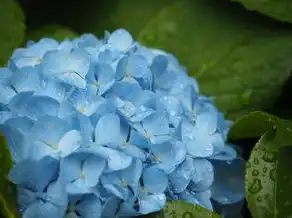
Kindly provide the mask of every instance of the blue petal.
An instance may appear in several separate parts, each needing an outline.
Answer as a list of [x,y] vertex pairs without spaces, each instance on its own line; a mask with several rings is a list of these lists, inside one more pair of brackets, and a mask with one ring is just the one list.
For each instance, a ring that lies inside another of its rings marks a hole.
[[209,134],[213,134],[216,131],[218,123],[217,122],[217,113],[210,113],[204,112],[206,113],[201,113],[197,115],[196,122],[196,127],[201,130],[203,131],[207,131]]
[[[162,143],[166,141],[170,138],[168,135],[170,132],[169,125],[169,121],[167,116],[165,113],[157,112],[156,112],[143,120],[143,126],[146,132],[146,137],[150,137],[151,142],[155,144],[157,144]],[[163,139],[161,140],[156,139],[158,138],[153,138],[153,141],[152,138],[154,136],[163,136]]]
[[95,80],[95,85],[96,85],[98,90],[98,94],[101,95],[108,91],[114,83],[114,72],[111,66],[107,64],[104,64],[100,63],[102,64],[98,64],[95,69],[95,74],[97,78],[96,82]]
[[116,144],[119,142],[120,134],[120,120],[118,116],[114,114],[106,114],[101,117],[98,122],[95,131],[95,143],[99,145]]
[[38,89],[40,85],[40,78],[39,74],[40,68],[36,68],[28,67],[27,68],[23,68],[18,70],[15,72],[14,71],[10,81],[15,90],[17,90],[17,92],[20,92],[33,91]]
[[147,192],[154,194],[161,193],[163,193],[166,189],[168,185],[168,177],[166,173],[162,170],[154,167],[149,167],[151,168],[145,168],[143,172],[142,178],[144,186]]
[[170,174],[169,178],[171,186],[171,187],[175,193],[179,193],[184,191],[189,184],[191,180],[194,173],[194,162],[192,158],[188,157],[187,157],[183,163],[179,166],[177,167],[175,171]]
[[80,132],[81,132],[83,139],[84,143],[88,143],[93,141],[94,129],[89,118],[86,116],[81,114],[75,115],[77,116],[72,117],[71,123],[72,127]]
[[0,102],[4,104],[8,104],[13,98],[17,93],[11,86],[3,85],[1,83],[0,88],[0,97],[1,101]]
[[168,61],[166,57],[167,56],[162,55],[158,55],[154,57],[152,62],[151,69],[151,70],[155,77],[158,77],[159,76],[166,71],[168,65]]
[[102,175],[101,179],[101,183],[106,190],[115,196],[123,200],[128,200],[129,197],[132,197],[130,189],[128,188],[128,184],[121,178],[119,174],[113,173],[109,173],[111,174],[106,174]]
[[93,145],[89,150],[94,153],[108,160],[108,166],[109,170],[114,171],[115,171],[127,168],[131,163],[132,161],[132,157],[125,154],[117,150],[106,147],[95,145]]
[[80,177],[81,173],[81,163],[82,157],[81,159],[80,154],[77,153],[66,157],[60,160],[60,178],[64,184],[67,184],[75,180]]
[[136,78],[139,78],[147,76],[150,72],[149,67],[148,69],[148,64],[147,59],[140,55],[131,55],[128,60],[127,71],[129,72],[125,72]]
[[57,172],[58,162],[54,159],[49,157],[45,157],[47,158],[44,158],[39,161],[35,161],[28,159],[22,161],[15,165],[9,173],[9,179],[14,183],[38,192],[42,192],[44,189],[50,182],[56,174]]
[[93,195],[86,195],[76,207],[77,210],[83,218],[100,218],[102,213],[102,208],[100,200],[97,197]]
[[212,199],[222,204],[232,204],[238,202],[244,198],[244,177],[245,165],[245,161],[240,158],[230,161],[224,161],[212,160],[213,165],[215,174],[214,181],[211,187],[212,195]]
[[159,211],[160,210],[164,207],[166,202],[166,198],[165,194],[161,193],[162,194],[158,194],[145,196],[142,198],[140,198],[139,205],[140,206],[139,211],[142,214],[146,214]]
[[130,166],[122,171],[121,172],[121,176],[127,183],[127,184],[131,186],[134,192],[136,191],[138,187],[138,183],[142,173],[143,168],[142,163],[140,160],[133,160]]
[[[178,165],[184,161],[186,153],[185,145],[179,142],[168,142],[166,143],[151,146],[151,150],[156,158],[158,159],[156,165],[158,168],[162,169],[167,173],[171,173],[175,168]],[[155,164],[156,160],[154,160]]]
[[212,184],[214,180],[214,171],[213,166],[211,162],[205,159],[193,159],[194,163],[194,171],[192,179],[192,183],[191,186],[192,190],[199,191],[204,191],[209,188]]
[[115,31],[109,36],[108,43],[114,47],[114,48],[123,52],[127,51],[131,46],[133,44],[133,40],[132,36],[125,30],[123,29],[119,29]]
[[90,62],[89,56],[86,52],[82,51],[75,51],[71,53],[67,53],[62,51],[52,51],[45,54],[43,62],[42,61],[43,73],[48,77],[52,76],[56,76],[57,78],[65,83],[75,86],[82,89],[85,89],[86,85],[85,77],[89,70]]
[[35,139],[44,141],[52,145],[57,145],[62,137],[70,130],[70,126],[63,120],[57,117],[51,116],[45,116],[38,119],[35,124],[31,129],[30,132],[30,136]]
[[141,86],[139,84],[136,80],[132,79],[128,79],[130,80],[123,80],[114,84],[110,90],[111,95],[113,95],[119,97],[123,100],[133,101],[134,100],[139,96],[139,94],[142,90]]
[[12,118],[7,120],[6,119],[5,126],[8,126],[12,128],[15,128],[21,132],[25,134],[29,133],[30,130],[34,124],[34,122],[28,118],[24,117],[14,117],[16,118]]
[[34,95],[39,96],[47,96],[52,98],[58,101],[59,102],[66,100],[67,96],[67,92],[66,87],[62,84],[56,81],[52,80],[43,80],[39,89],[37,90],[35,90]]
[[236,159],[238,157],[237,152],[233,146],[227,144],[221,149],[215,149],[214,155],[210,158],[216,160],[230,161]]
[[115,217],[117,212],[119,208],[121,203],[121,199],[120,199],[117,197],[113,196],[108,198],[107,197],[106,201],[103,206],[102,215],[103,218]]
[[61,218],[65,215],[64,214],[63,210],[57,207],[51,203],[41,202],[43,201],[37,201],[28,207],[28,208],[24,213],[22,217],[25,218],[41,218],[39,217],[46,218],[53,218],[51,217],[57,218]]
[[60,156],[63,157],[64,157],[72,153],[72,152],[77,150],[81,145],[81,134],[80,132],[75,130],[70,130],[72,131],[67,132],[60,140],[58,144],[58,151],[60,152]]
[[91,156],[87,157],[83,164],[82,172],[84,176],[85,183],[88,187],[92,187],[96,185],[99,181],[99,178],[105,168],[106,162],[105,160],[93,155],[89,155]]
[[211,195],[210,191],[209,190],[204,192],[199,192],[197,193],[187,190],[179,194],[179,199],[193,204],[196,205],[203,207],[211,211],[213,210],[213,207],[210,199]]
[[92,188],[87,187],[83,178],[79,178],[75,180],[71,183],[67,184],[66,189],[67,192],[72,195],[81,194],[87,194],[92,192],[91,189]]
[[193,140],[187,140],[186,143],[187,150],[190,155],[195,158],[198,157],[208,157],[212,155],[214,151],[214,148],[212,143],[210,139],[211,137],[207,135],[197,134],[195,134],[195,139]]
[[71,95],[68,100],[74,105],[79,112],[87,116],[91,116],[104,101],[104,100],[102,97],[94,95],[96,94],[87,90],[85,91],[86,90],[75,89]]
[[66,191],[66,189],[64,185],[59,178],[58,180],[50,184],[47,189],[47,195],[48,201],[50,201],[55,205],[64,209],[64,211],[67,207],[68,203],[68,195]]
[[12,72],[9,68],[5,67],[0,67],[0,84],[7,84],[5,85],[9,84],[11,76],[12,76]]
[[13,162],[17,163],[24,159],[28,157],[30,150],[31,144],[31,140],[27,137],[21,131],[11,127],[7,126],[2,126],[1,129],[4,135],[9,148],[10,154],[12,158]]

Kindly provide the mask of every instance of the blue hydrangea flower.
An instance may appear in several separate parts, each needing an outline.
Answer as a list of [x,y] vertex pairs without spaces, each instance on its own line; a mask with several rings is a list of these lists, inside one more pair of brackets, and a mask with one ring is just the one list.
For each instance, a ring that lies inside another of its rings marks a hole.
[[26,48],[19,48],[12,54],[7,67],[0,68],[0,127],[7,140],[14,165],[9,174],[9,179],[19,187],[19,210],[23,217],[28,218],[50,217],[59,218],[77,217],[88,218],[127,217],[150,213],[161,210],[167,200],[182,200],[226,214],[226,207],[232,206],[233,211],[238,211],[244,197],[243,179],[244,161],[238,156],[235,146],[227,143],[226,138],[230,124],[213,104],[213,99],[200,95],[197,81],[190,77],[174,56],[158,49],[149,49],[135,41],[125,29],[120,29],[111,33],[107,32],[102,40],[90,34],[85,34],[76,39],[60,42],[45,38],[37,42],[29,41]]

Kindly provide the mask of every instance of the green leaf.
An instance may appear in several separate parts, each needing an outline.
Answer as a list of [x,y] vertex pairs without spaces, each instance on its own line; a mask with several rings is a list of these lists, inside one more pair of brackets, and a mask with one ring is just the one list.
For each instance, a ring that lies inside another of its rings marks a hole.
[[7,218],[15,218],[19,217],[19,216],[16,203],[16,190],[14,185],[8,181],[7,177],[8,173],[12,166],[12,162],[10,156],[10,155],[4,136],[0,135],[0,161],[1,165],[0,172],[0,214],[1,214]]
[[[248,207],[251,213],[254,218],[282,218],[286,217],[288,218],[292,215],[291,204],[291,186],[292,178],[290,168],[292,161],[291,157],[292,153],[292,146],[280,148],[276,151],[269,148],[276,147],[278,142],[276,139],[276,130],[271,130],[263,135],[252,151],[246,166],[245,186],[246,198],[248,203]],[[288,144],[292,145],[292,139],[283,138],[286,142]]]
[[277,149],[292,145],[292,130],[292,121],[278,118],[270,114],[258,111],[259,112],[253,112],[240,118],[232,125],[228,134],[229,140],[236,140],[248,138],[258,138],[271,130],[275,130],[275,136],[273,145],[275,145],[270,148]]
[[77,34],[75,33],[71,30],[67,28],[63,27],[59,25],[47,25],[49,26],[44,26],[38,29],[30,31],[27,35],[26,39],[29,40],[38,41],[43,38],[45,37],[48,38],[53,38],[58,41],[62,41],[65,39],[71,39],[77,37]]
[[[197,78],[203,94],[216,97],[216,104],[220,110],[226,114],[228,119],[234,119],[255,110],[262,110],[271,106],[280,94],[283,84],[287,81],[292,64],[290,60],[292,53],[292,31],[278,26],[280,25],[263,20],[262,16],[257,16],[249,13],[240,6],[232,4],[228,1],[208,0],[185,0],[181,1],[169,0],[104,0],[98,1],[91,0],[84,2],[79,12],[81,16],[64,16],[68,19],[75,20],[70,24],[82,32],[92,32],[102,37],[104,30],[113,30],[119,28],[124,28],[131,32],[135,39],[150,47],[163,49],[172,53],[178,58],[181,64],[187,67],[189,74]],[[96,13],[97,8],[101,8],[100,13]],[[81,15],[86,12],[86,16]]]
[[288,0],[276,0],[278,1],[272,0],[264,0],[266,1],[260,0],[233,0],[231,1],[239,2],[244,5],[247,9],[254,11],[257,11],[265,15],[269,16],[273,18],[281,21],[292,22],[292,2]]
[[12,53],[22,42],[24,35],[25,31],[24,18],[22,11],[16,1],[12,0],[1,0],[0,3],[0,51],[1,49],[0,56],[0,65],[6,65],[9,58],[12,54]]
[[182,201],[178,201],[170,200],[172,201],[167,201],[166,205],[162,211],[158,213],[145,216],[141,216],[143,217],[152,218],[220,218],[220,216],[219,215],[212,212],[199,206],[193,205],[193,204]]
[[279,119],[278,118],[265,112],[257,111],[243,116],[237,119],[231,127],[228,134],[228,138],[231,140],[235,140],[249,138],[258,138],[262,136],[265,133],[273,128],[275,124],[275,120]]
[[292,216],[292,172],[290,167],[292,166],[292,146],[289,146],[284,148],[280,150],[278,159],[277,174],[276,204],[277,213],[277,217],[282,218],[286,217],[291,218]]
[[187,66],[189,73],[197,78],[200,86],[203,93],[209,95],[216,97],[216,103],[220,110],[226,113],[229,118],[235,118],[241,115],[256,109],[262,109],[271,105],[279,95],[282,86],[289,76],[289,71],[291,68],[292,45],[291,36],[291,32],[279,29],[275,29],[268,25],[258,24],[252,18],[249,18],[249,14],[232,8],[228,5],[217,1],[207,0],[187,0],[176,2],[163,9],[157,16],[153,17],[146,27],[141,32],[138,39],[145,44],[152,47],[161,48],[175,54],[179,59],[183,65]]

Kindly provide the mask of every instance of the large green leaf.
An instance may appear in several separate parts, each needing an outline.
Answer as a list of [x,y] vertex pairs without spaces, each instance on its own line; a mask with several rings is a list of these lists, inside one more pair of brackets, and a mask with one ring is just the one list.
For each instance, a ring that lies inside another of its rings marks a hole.
[[27,34],[26,39],[29,40],[37,41],[45,37],[49,38],[53,38],[58,41],[61,41],[68,38],[69,39],[71,39],[77,37],[77,34],[75,33],[71,30],[65,27],[63,27],[59,25],[47,25],[49,26],[44,26],[37,29],[31,31]]
[[275,145],[270,148],[277,149],[284,147],[290,146],[292,141],[292,121],[288,120],[281,119],[277,117],[270,114],[258,111],[259,112],[253,112],[240,118],[232,125],[228,134],[229,140],[236,140],[248,138],[258,138],[271,130],[275,130],[275,136],[273,145]]
[[271,106],[279,94],[282,86],[288,78],[292,63],[290,59],[292,55],[292,36],[291,31],[282,29],[271,23],[247,12],[241,7],[237,7],[227,1],[209,0],[185,0],[177,1],[155,0],[102,0],[99,6],[103,9],[101,13],[92,13],[94,5],[92,3],[92,9],[88,11],[86,18],[78,17],[80,26],[79,30],[93,32],[101,34],[105,29],[112,30],[119,28],[126,28],[132,33],[136,39],[146,45],[152,47],[160,48],[170,52],[177,56],[181,63],[187,67],[189,73],[198,79],[202,93],[216,97],[216,103],[220,110],[226,113],[228,117],[233,119],[248,112],[265,108]]
[[[291,198],[291,189],[292,175],[290,167],[292,164],[291,154],[292,156],[292,148],[291,146],[272,151],[270,148],[277,146],[279,141],[276,140],[276,131],[271,130],[263,135],[252,151],[251,155],[247,163],[245,182],[246,199],[247,199],[249,209],[253,217],[254,218],[288,218],[292,215]],[[292,139],[281,138],[281,140],[288,144],[292,145]]]
[[173,201],[167,201],[166,205],[162,211],[158,213],[145,216],[141,216],[143,217],[152,218],[220,218],[220,216],[199,206],[194,205],[183,201],[178,201],[171,200]]
[[231,0],[234,1],[239,2],[243,4],[247,9],[257,11],[265,15],[269,16],[273,18],[281,21],[292,22],[292,2],[288,0],[237,0]]
[[14,49],[18,47],[21,43],[23,39],[25,30],[24,20],[24,16],[19,6],[16,2],[15,0],[1,0],[0,3],[0,51],[1,49],[0,56],[0,65],[6,64]]
[[9,171],[12,166],[12,162],[10,156],[10,155],[5,139],[1,134],[0,136],[0,161],[1,165],[0,170],[0,214],[1,214],[7,218],[15,218],[19,217],[19,216],[16,204],[16,193],[15,186],[7,180],[7,175]]

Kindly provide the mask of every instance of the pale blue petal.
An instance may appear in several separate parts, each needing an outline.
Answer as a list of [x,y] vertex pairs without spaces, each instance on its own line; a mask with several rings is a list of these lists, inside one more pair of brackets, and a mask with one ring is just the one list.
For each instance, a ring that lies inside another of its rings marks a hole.
[[100,95],[104,94],[107,90],[109,90],[114,83],[114,72],[111,66],[110,65],[101,63],[102,64],[98,64],[95,69],[96,73],[95,71],[96,82],[95,80],[98,90],[98,94]]
[[43,80],[39,89],[37,90],[35,90],[34,95],[37,96],[47,96],[52,98],[58,101],[59,102],[66,100],[67,96],[67,92],[66,87],[62,84],[56,81],[52,80]]
[[45,157],[47,158],[44,158],[39,161],[35,161],[28,159],[22,161],[17,164],[13,167],[9,173],[9,179],[15,184],[34,190],[41,193],[50,182],[53,179],[57,172],[58,164],[57,160],[54,159],[49,157]]
[[131,133],[129,141],[129,143],[134,145],[142,149],[146,149],[150,147],[149,146],[150,144],[148,139],[143,135],[139,132],[135,131],[137,130],[132,130]]
[[100,201],[96,196],[92,195],[86,195],[76,207],[77,210],[83,218],[99,218],[101,217],[102,209],[101,203]]
[[89,150],[94,153],[108,160],[108,165],[107,163],[109,170],[114,171],[115,171],[127,168],[131,163],[132,161],[132,157],[125,154],[117,150],[106,147],[95,145],[93,145]]
[[68,100],[74,105],[79,112],[87,116],[91,116],[94,112],[95,113],[99,106],[103,103],[104,103],[104,98],[94,95],[96,94],[89,91],[90,90],[85,90],[75,89],[72,93]]
[[123,144],[119,146],[119,149],[123,152],[128,155],[139,159],[143,161],[146,159],[146,155],[144,151],[135,145],[129,144],[130,143],[125,143],[123,146]]
[[162,112],[155,112],[157,113],[153,114],[145,119],[143,122],[143,126],[145,129],[147,134],[151,135],[150,136],[150,138],[153,134],[154,136],[165,135],[169,134],[169,122],[168,118],[166,114]]
[[154,57],[152,61],[151,70],[155,77],[158,77],[159,76],[166,71],[168,65],[168,61],[166,57],[167,56],[162,55],[158,55]]
[[56,158],[56,150],[50,145],[42,141],[34,141],[29,148],[30,149],[29,152],[28,157],[34,160],[39,160],[44,157],[49,156]]
[[139,95],[139,94],[142,90],[141,86],[139,84],[136,80],[132,79],[127,79],[129,80],[123,80],[114,84],[110,90],[111,95],[113,95],[119,97],[123,100],[134,101]]
[[194,171],[192,179],[192,183],[191,186],[192,190],[197,191],[204,191],[209,188],[212,184],[214,180],[214,171],[213,166],[211,162],[205,159],[193,159],[194,163]]
[[233,146],[227,144],[222,148],[224,149],[215,149],[214,155],[210,158],[215,160],[230,161],[236,159],[238,157],[237,152]]
[[103,206],[102,213],[102,218],[116,217],[115,216],[119,208],[121,203],[121,199],[117,198],[119,197],[113,196],[108,198],[107,198]]
[[114,114],[106,114],[101,117],[98,122],[95,131],[95,143],[99,145],[115,144],[119,143],[120,131],[120,120],[118,116]]
[[34,124],[34,122],[28,118],[24,117],[14,117],[16,118],[12,118],[7,120],[6,119],[5,126],[8,126],[12,128],[16,128],[16,129],[25,134],[28,133]]
[[117,29],[119,30],[114,31],[110,36],[108,40],[108,43],[114,47],[114,48],[123,52],[127,51],[131,46],[133,43],[133,39],[131,35],[126,30],[122,29]]
[[169,179],[171,186],[171,187],[175,193],[180,193],[184,191],[189,184],[191,180],[194,173],[194,162],[192,158],[188,157],[187,157],[183,163],[177,167],[175,171],[170,174]]
[[203,192],[199,192],[197,193],[186,190],[187,191],[183,192],[179,195],[179,199],[202,207],[207,209],[208,210],[212,211],[213,209],[213,207],[210,199],[211,195],[211,192],[208,190]]
[[53,204],[62,208],[67,208],[68,202],[68,195],[66,191],[66,187],[64,185],[61,181],[62,180],[58,180],[52,183],[51,183],[47,189],[47,197],[49,201],[53,202]]
[[30,150],[31,144],[31,140],[22,133],[21,132],[21,131],[11,127],[7,126],[1,126],[1,130],[4,135],[9,148],[10,154],[12,158],[13,162],[17,163],[22,160],[23,160],[28,157]]
[[84,175],[84,179],[86,186],[91,187],[95,186],[99,182],[99,178],[103,171],[106,165],[106,161],[103,159],[99,157],[93,155],[89,155],[91,156],[87,157],[83,164],[82,172]]
[[91,189],[90,188],[86,186],[84,179],[80,178],[76,180],[71,183],[67,184],[66,186],[66,190],[69,194],[73,195],[78,194],[84,194],[91,193]]
[[72,131],[67,132],[60,140],[58,144],[58,151],[60,152],[60,156],[63,157],[64,157],[72,153],[72,152],[77,150],[81,145],[81,134],[80,132],[75,130],[70,130]]
[[144,197],[140,199],[139,203],[140,209],[139,207],[139,212],[142,214],[146,214],[159,211],[160,210],[164,207],[166,202],[166,198],[165,194],[161,193],[162,194],[149,195]]
[[166,173],[162,170],[154,167],[149,167],[151,168],[145,168],[143,172],[142,178],[144,187],[146,190],[146,191],[150,193],[155,194],[163,193],[166,189],[168,185],[168,177]]
[[190,155],[195,158],[198,157],[202,157],[200,158],[207,157],[208,157],[212,155],[214,151],[214,148],[209,136],[208,135],[196,134],[196,138],[193,140],[187,140],[186,143],[187,150]]
[[149,72],[149,71],[147,59],[140,55],[131,55],[128,60],[127,71],[129,72],[125,72],[136,78],[139,78],[144,77],[151,72]]
[[36,201],[36,202],[29,206],[28,208],[24,213],[22,217],[25,218],[53,218],[51,217],[57,218],[61,218],[65,215],[62,209],[61,209],[57,207],[51,203],[47,203],[40,201]]
[[119,174],[115,174],[112,173],[108,174],[104,174],[101,178],[101,183],[106,190],[111,193],[115,196],[119,197],[120,199],[127,200],[129,196],[131,191],[130,190],[128,187],[128,184],[125,183],[125,181],[123,181],[123,177],[122,179]]
[[151,146],[151,151],[152,151],[154,155],[158,160],[157,163],[154,159],[154,162],[152,163],[156,163],[156,168],[157,167],[164,170],[167,173],[171,173],[175,168],[178,165],[184,161],[186,154],[186,150],[184,144],[181,143],[177,141],[178,142],[173,142],[171,143],[169,142],[157,145],[155,145]]
[[57,78],[65,83],[84,89],[86,85],[85,77],[89,70],[90,64],[90,59],[87,53],[83,51],[75,51],[71,53],[67,53],[62,51],[52,51],[45,54],[42,64],[44,74],[49,77],[52,76],[56,76]]
[[212,199],[222,204],[232,204],[238,202],[244,198],[244,182],[245,162],[243,159],[239,158],[232,161],[224,161],[212,160],[213,165],[215,174],[214,181],[211,187],[212,195]]
[[218,123],[217,122],[217,113],[204,112],[206,113],[201,113],[197,115],[196,120],[196,127],[201,131],[205,131],[209,133],[209,134],[213,134],[216,131]]
[[17,93],[11,86],[4,85],[0,85],[0,97],[1,101],[0,102],[4,104],[8,104],[13,98]]
[[71,155],[60,160],[60,178],[64,184],[67,184],[75,180],[80,177],[81,173],[81,160],[83,160],[78,157],[78,154],[73,154],[75,155]]
[[30,136],[33,138],[47,142],[49,144],[53,145],[57,145],[59,141],[64,135],[64,134],[70,130],[70,126],[63,120],[57,117],[51,116],[45,116],[38,119],[35,124],[31,129],[30,132]]
[[10,80],[11,86],[18,92],[34,91],[38,89],[40,85],[40,72],[39,74],[40,68],[36,68],[28,67],[26,68],[24,68],[20,69],[15,72],[14,71]]
[[133,160],[130,166],[122,171],[121,172],[121,176],[127,183],[129,185],[134,189],[136,190],[138,187],[138,183],[142,173],[143,168],[142,163],[141,161],[137,159],[133,159]]

